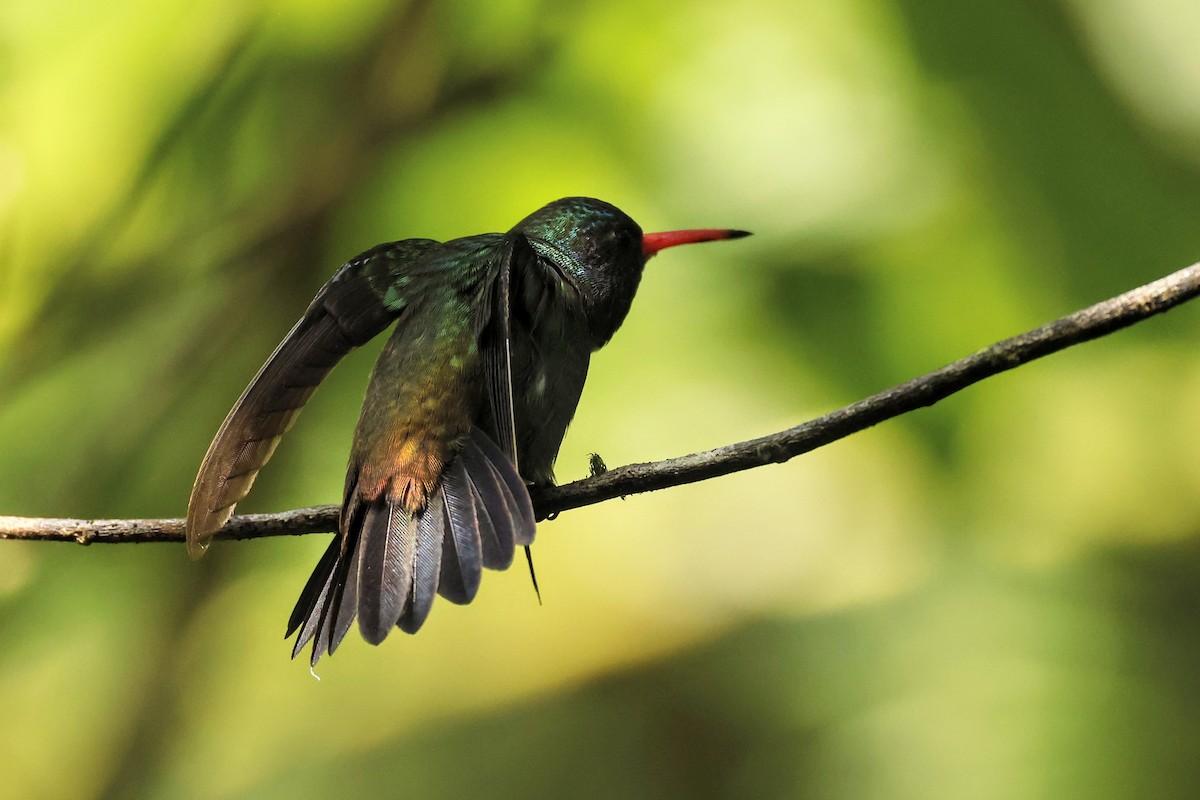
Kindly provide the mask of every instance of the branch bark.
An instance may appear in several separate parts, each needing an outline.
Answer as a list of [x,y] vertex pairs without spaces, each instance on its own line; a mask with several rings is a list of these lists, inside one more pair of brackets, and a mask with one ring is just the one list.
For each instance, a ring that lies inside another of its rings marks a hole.
[[[533,498],[539,519],[622,496],[678,486],[773,463],[780,463],[915,409],[928,406],[986,378],[1134,324],[1186,302],[1200,294],[1200,262],[1151,283],[997,343],[936,370],[795,427],[763,437],[666,460],[619,467],[590,478],[536,492]],[[184,519],[79,520],[0,516],[0,538],[83,543],[184,542]],[[339,506],[327,505],[275,513],[234,516],[215,538],[244,539],[336,531]]]

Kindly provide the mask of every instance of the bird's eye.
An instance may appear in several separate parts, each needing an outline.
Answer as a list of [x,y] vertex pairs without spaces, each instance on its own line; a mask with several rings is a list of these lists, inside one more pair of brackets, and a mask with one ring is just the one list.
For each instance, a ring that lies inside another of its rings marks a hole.
[[632,232],[626,228],[621,227],[610,230],[609,238],[619,247],[627,247],[632,241]]

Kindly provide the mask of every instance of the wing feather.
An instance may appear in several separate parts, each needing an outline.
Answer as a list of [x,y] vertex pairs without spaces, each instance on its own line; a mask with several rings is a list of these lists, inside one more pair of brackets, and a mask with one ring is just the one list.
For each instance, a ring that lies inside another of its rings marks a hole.
[[233,513],[235,505],[247,495],[259,471],[271,458],[279,442],[317,386],[348,351],[368,341],[389,325],[404,308],[404,303],[392,290],[400,276],[430,247],[438,244],[429,240],[407,240],[375,248],[343,266],[320,291],[304,314],[261,368],[222,423],[201,464],[190,496],[186,529],[189,554],[201,556],[213,537]]

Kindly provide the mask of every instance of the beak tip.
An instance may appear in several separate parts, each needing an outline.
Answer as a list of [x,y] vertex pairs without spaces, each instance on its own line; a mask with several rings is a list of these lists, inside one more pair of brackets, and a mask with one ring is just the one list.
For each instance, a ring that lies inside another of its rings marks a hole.
[[743,238],[750,235],[750,232],[737,229],[692,229],[643,234],[643,251],[647,259],[663,249],[683,244]]

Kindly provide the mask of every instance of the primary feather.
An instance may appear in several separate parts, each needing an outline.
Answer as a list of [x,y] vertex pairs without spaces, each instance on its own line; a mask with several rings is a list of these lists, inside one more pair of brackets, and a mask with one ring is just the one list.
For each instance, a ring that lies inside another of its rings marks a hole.
[[436,241],[415,239],[378,246],[342,266],[320,292],[248,386],[221,425],[202,462],[190,497],[186,527],[188,550],[195,558],[203,553],[215,532],[231,517],[236,503],[247,495],[260,469],[269,461],[280,440],[320,382],[346,353],[370,340],[395,320],[406,304],[403,298],[385,289],[406,272]]

